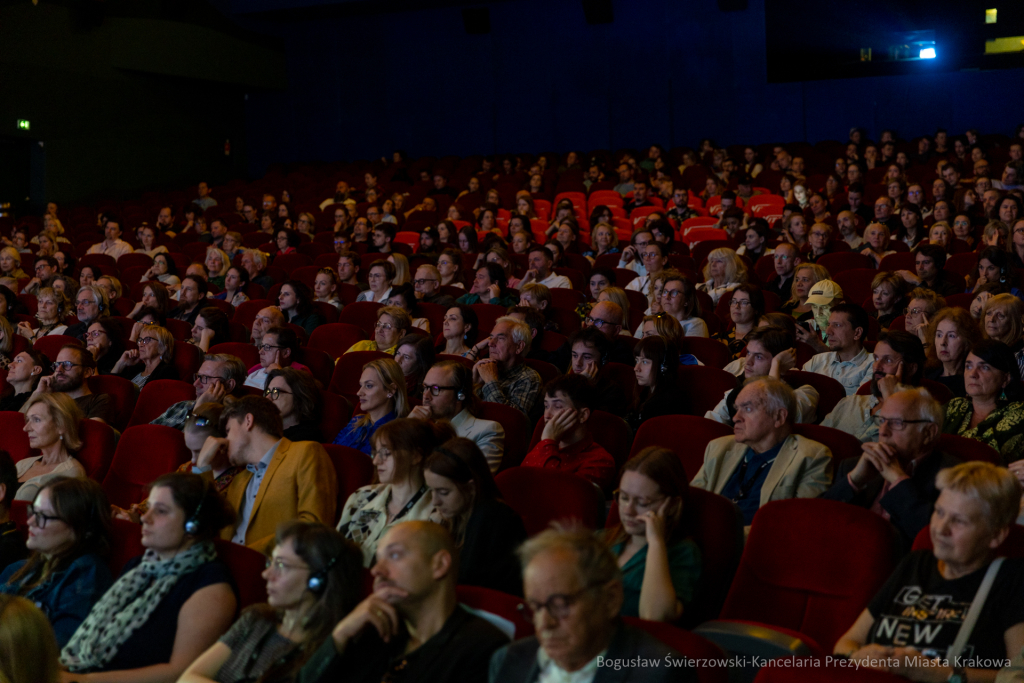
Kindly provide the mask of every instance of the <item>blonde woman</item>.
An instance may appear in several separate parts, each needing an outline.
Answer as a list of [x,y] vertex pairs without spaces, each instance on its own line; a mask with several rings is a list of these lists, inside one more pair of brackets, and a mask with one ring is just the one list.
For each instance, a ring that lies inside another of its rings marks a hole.
[[697,285],[698,290],[706,292],[711,298],[715,306],[725,293],[732,291],[741,284],[747,282],[748,274],[745,266],[732,248],[720,248],[712,251],[708,256],[708,260],[703,272],[705,281]]
[[346,446],[370,455],[371,437],[379,427],[397,418],[407,416],[410,410],[404,374],[401,368],[393,358],[383,358],[370,361],[364,365],[360,376],[357,396],[360,410],[364,412],[352,418],[348,424],[338,433],[333,444]]
[[874,309],[873,315],[878,321],[880,326],[883,330],[888,329],[894,320],[901,315],[903,301],[906,282],[901,275],[893,272],[886,271],[877,273],[872,282],[872,302]]
[[137,340],[138,348],[126,350],[112,368],[111,374],[117,374],[129,380],[141,390],[148,381],[164,379],[176,380],[180,379],[178,372],[173,363],[175,342],[172,334],[166,328],[156,325],[150,325],[142,328]]
[[52,232],[43,230],[34,240],[38,243],[37,257],[48,256],[53,256],[59,249],[56,235]]
[[953,237],[952,229],[946,221],[940,221],[933,224],[929,230],[927,243],[934,244],[942,247],[949,254]]
[[70,303],[64,294],[48,287],[39,290],[37,294],[37,310],[36,317],[41,326],[34,330],[29,322],[23,321],[18,323],[17,333],[34,343],[38,339],[48,335],[61,335],[67,330],[65,319],[70,308]]
[[0,252],[0,277],[10,277],[16,280],[23,279],[27,279],[28,275],[21,269],[21,256],[15,247],[4,247]]
[[790,294],[790,299],[780,307],[779,312],[788,314],[796,318],[812,311],[811,305],[806,301],[814,285],[823,280],[830,280],[831,276],[826,268],[817,264],[801,264],[795,269]]
[[1014,295],[1004,293],[993,296],[984,305],[981,322],[982,334],[983,339],[1000,341],[1007,345],[1013,353],[1019,367],[1024,371],[1024,302]]
[[205,262],[205,266],[208,273],[208,278],[207,283],[215,286],[219,289],[223,289],[227,272],[231,265],[231,260],[225,252],[214,246],[207,247]]
[[622,319],[620,322],[623,331],[619,334],[630,334],[630,305],[628,297],[624,289],[610,286],[601,290],[597,298],[598,303],[609,301],[618,305],[622,311]]
[[607,223],[600,223],[592,229],[591,236],[591,249],[582,254],[593,264],[598,257],[607,254],[615,254],[619,253],[619,240],[615,229]]
[[890,237],[890,232],[887,226],[881,223],[872,223],[864,230],[864,239],[868,246],[860,252],[871,259],[874,268],[879,268],[881,262],[884,257],[897,252],[888,249]]
[[21,484],[14,500],[34,501],[39,490],[51,480],[62,477],[86,477],[85,469],[73,454],[81,449],[83,444],[79,432],[79,425],[84,416],[74,399],[64,392],[50,392],[32,395],[22,410],[25,415],[25,431],[28,436],[29,446],[40,454],[16,462],[18,480]]
[[15,595],[0,595],[0,614],[4,615],[0,623],[0,681],[19,683],[30,681],[40,683],[59,683],[61,679],[58,644],[48,618],[31,600]]
[[411,282],[411,276],[409,263],[407,258],[402,254],[395,252],[388,255],[387,260],[393,264],[395,269],[395,274],[391,284],[393,286],[399,286]]

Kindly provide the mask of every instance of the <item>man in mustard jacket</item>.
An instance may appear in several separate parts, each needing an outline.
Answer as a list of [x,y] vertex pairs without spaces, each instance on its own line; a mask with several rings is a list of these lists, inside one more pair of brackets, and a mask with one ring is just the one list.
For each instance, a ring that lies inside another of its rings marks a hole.
[[273,546],[277,526],[282,522],[296,519],[334,526],[337,500],[337,477],[333,466],[324,448],[316,442],[293,442],[284,438],[281,415],[273,402],[263,397],[247,396],[228,405],[222,413],[227,439],[209,437],[196,463],[199,468],[206,467],[220,449],[226,449],[230,464],[246,468],[235,476],[224,492],[225,497],[238,514],[237,526],[224,530],[223,538],[268,554]]
[[710,442],[706,448],[704,462],[691,485],[723,496],[738,504],[747,528],[760,506],[770,501],[794,498],[815,498],[828,489],[832,478],[833,465],[831,451],[822,444],[790,432],[796,412],[796,401],[792,389],[782,381],[769,377],[762,377],[749,382],[737,396],[733,436],[721,437]]

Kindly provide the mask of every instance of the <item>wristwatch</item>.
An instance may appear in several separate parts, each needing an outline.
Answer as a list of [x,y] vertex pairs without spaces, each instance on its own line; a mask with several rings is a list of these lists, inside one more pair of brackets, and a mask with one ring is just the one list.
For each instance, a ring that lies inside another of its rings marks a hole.
[[947,683],[968,683],[968,680],[965,668],[961,666],[952,665],[953,672],[947,680]]

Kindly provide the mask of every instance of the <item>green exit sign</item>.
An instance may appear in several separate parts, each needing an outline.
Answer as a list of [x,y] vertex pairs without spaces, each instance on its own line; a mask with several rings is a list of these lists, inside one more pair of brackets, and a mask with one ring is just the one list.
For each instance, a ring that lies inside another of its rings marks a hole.
[[17,122],[17,128],[20,130],[26,130],[26,131],[30,129],[30,121],[23,119],[19,119]]

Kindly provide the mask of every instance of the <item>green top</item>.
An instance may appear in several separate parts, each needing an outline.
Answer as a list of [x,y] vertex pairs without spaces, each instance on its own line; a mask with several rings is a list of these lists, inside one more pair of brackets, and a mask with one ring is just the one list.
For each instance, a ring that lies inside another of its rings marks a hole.
[[970,397],[953,399],[947,404],[943,432],[980,441],[990,446],[1000,453],[1004,465],[1024,457],[1024,402],[1013,402],[1000,407],[972,429],[970,425],[973,414],[973,406]]
[[[692,603],[697,582],[700,576],[702,565],[701,551],[695,542],[687,538],[668,546],[667,551],[670,574],[677,598],[685,607]],[[632,556],[621,569],[623,579],[624,599],[621,616],[639,617],[639,605],[648,548],[646,544]],[[617,557],[623,552],[625,541],[610,548],[613,554]]]
[[486,302],[484,302],[478,294],[472,293],[465,294],[457,299],[455,303],[466,305],[471,305],[480,303],[487,303],[504,307],[510,307],[518,304],[518,298],[511,290],[499,298],[491,298]]

